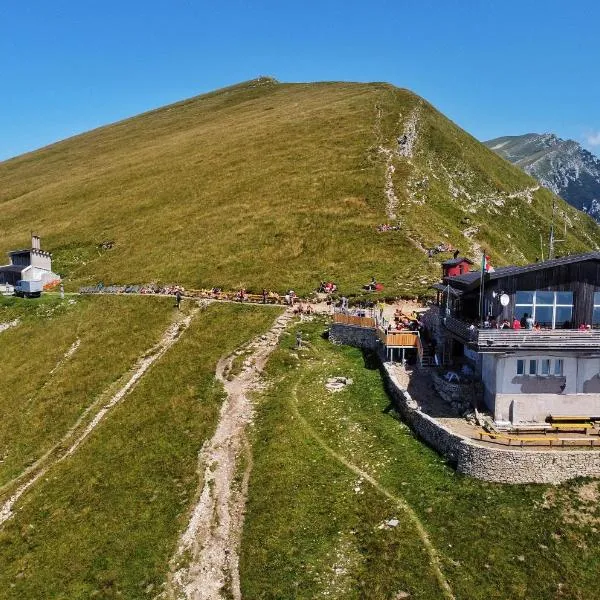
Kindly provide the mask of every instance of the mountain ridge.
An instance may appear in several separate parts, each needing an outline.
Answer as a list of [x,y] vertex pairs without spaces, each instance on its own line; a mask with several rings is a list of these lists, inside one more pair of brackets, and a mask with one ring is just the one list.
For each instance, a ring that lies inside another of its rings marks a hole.
[[575,141],[569,139],[565,140],[552,133],[538,134],[530,133],[519,136],[505,136],[484,142],[484,144],[537,179],[542,185],[567,201],[573,206],[589,214],[600,222],[600,159]]
[[[97,283],[180,283],[187,287],[268,288],[308,293],[324,279],[337,281],[346,294],[356,293],[374,275],[391,295],[423,295],[439,276],[439,261],[448,255],[427,256],[429,248],[454,247],[475,259],[484,247],[496,265],[528,262],[540,255],[539,231],[550,231],[553,195],[475,140],[415,93],[383,83],[279,83],[270,78],[261,78],[191,98],[120,121],[0,163],[0,253],[22,245],[33,228],[42,236],[44,247],[54,252],[56,267],[71,287]],[[558,199],[565,216],[566,239],[561,252],[582,252],[600,247],[596,224]],[[398,229],[379,233],[378,227],[388,222]]]

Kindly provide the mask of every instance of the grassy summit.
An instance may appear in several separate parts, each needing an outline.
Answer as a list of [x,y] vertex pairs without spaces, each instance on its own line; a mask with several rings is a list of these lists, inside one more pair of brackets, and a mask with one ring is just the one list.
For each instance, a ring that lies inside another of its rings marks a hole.
[[[418,96],[384,83],[359,84],[353,83],[281,84],[267,78],[261,78],[168,106],[0,163],[0,252],[22,246],[32,228],[42,234],[44,247],[54,252],[57,270],[74,283],[178,282],[190,287],[212,286],[312,290],[320,279],[336,279],[345,293],[352,293],[373,275],[385,283],[388,293],[420,293],[439,275],[422,249],[446,241],[472,256],[472,242],[486,248],[496,264],[531,260],[540,255],[540,233],[548,235],[552,195],[546,191],[528,191],[537,184],[465,133]],[[583,251],[597,247],[600,235],[593,221],[560,201],[568,234],[559,252]],[[400,230],[377,234],[376,227],[384,222],[400,226]],[[115,243],[108,251],[98,247],[107,240]]]

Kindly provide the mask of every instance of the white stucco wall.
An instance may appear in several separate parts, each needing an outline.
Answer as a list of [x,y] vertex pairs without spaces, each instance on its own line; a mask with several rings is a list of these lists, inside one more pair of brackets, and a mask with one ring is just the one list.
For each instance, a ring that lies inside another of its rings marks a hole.
[[596,417],[600,416],[600,394],[520,394],[516,395],[508,394],[496,394],[494,417],[496,421],[506,421],[511,420],[514,424],[532,422],[544,422],[548,416],[569,416]]
[[494,400],[496,393],[496,386],[497,356],[494,354],[481,354],[481,378],[484,388],[484,401],[488,409],[493,412],[494,410]]
[[51,271],[51,258],[49,255],[36,252],[32,250],[31,253],[31,265],[47,271]]
[[[496,421],[510,421],[514,423],[531,422],[544,422],[549,415],[564,416],[600,416],[600,357],[569,355],[557,352],[544,354],[527,353],[508,355],[484,355],[482,361],[482,378],[485,392],[484,396],[486,404],[493,414]],[[563,376],[528,375],[529,369],[529,360],[538,360],[538,371],[542,359],[563,360]],[[525,375],[517,375],[517,360],[525,360]]]

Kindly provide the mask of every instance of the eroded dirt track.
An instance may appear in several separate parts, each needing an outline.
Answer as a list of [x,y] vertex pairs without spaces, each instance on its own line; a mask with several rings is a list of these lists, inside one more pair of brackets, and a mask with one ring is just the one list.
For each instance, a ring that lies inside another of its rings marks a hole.
[[168,597],[190,600],[214,600],[232,597],[237,600],[241,598],[239,578],[238,557],[249,477],[252,465],[252,458],[246,429],[253,416],[253,406],[248,394],[260,386],[260,374],[271,352],[276,348],[279,337],[293,315],[289,311],[279,316],[269,331],[255,340],[247,347],[252,352],[244,358],[244,366],[238,375],[231,374],[235,354],[219,360],[215,376],[223,384],[226,394],[214,436],[203,447],[199,456],[200,491],[187,528],[181,537],[173,563],[173,573],[168,588]]

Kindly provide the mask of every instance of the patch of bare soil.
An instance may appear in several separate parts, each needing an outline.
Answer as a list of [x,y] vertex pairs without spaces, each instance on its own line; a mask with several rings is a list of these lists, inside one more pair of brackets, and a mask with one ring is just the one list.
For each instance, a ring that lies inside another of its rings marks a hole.
[[252,351],[244,361],[244,367],[238,375],[231,376],[231,365],[236,354],[221,359],[217,366],[216,377],[224,386],[226,397],[221,409],[218,424],[213,438],[204,445],[199,455],[200,491],[187,528],[181,537],[173,562],[173,570],[166,592],[169,597],[193,600],[214,600],[224,598],[241,599],[239,576],[239,550],[252,457],[246,429],[253,417],[253,406],[248,394],[260,387],[260,374],[270,354],[276,346],[280,335],[293,315],[289,310],[279,317],[269,331],[252,342],[249,347]]
[[[171,346],[179,339],[180,335],[189,325],[193,317],[200,308],[196,307],[186,316],[179,316],[167,329],[157,344],[143,355],[139,359],[126,383],[116,391],[108,401],[94,416],[87,426],[77,435],[79,428],[89,414],[90,410],[95,404],[91,405],[74,425],[57,444],[23,473],[4,488],[21,480],[25,480],[0,508],[0,527],[13,515],[12,508],[25,492],[30,488],[56,464],[60,462],[68,456],[72,455],[104,418],[108,412],[124,398],[135,386],[152,364],[162,357]],[[66,447],[62,454],[55,454],[56,449]]]
[[600,513],[598,509],[598,501],[600,498],[600,481],[591,481],[579,484],[574,490],[574,494],[570,494],[551,488],[544,495],[544,500],[542,507],[547,508],[559,506],[563,520],[566,524],[584,527],[591,527],[595,530],[596,526],[600,525]]

